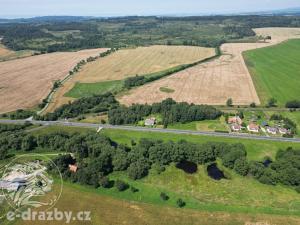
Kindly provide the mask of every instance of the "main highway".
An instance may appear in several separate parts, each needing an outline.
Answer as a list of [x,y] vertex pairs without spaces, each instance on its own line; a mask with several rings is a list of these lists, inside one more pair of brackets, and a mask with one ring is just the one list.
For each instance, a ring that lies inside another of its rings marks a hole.
[[262,136],[246,134],[228,133],[209,132],[201,131],[182,130],[174,129],[152,128],[145,127],[131,126],[110,125],[106,124],[102,124],[82,123],[78,122],[60,121],[41,121],[29,120],[31,121],[25,120],[0,120],[0,124],[23,124],[27,121],[35,125],[50,126],[63,126],[70,127],[89,128],[93,128],[98,130],[99,128],[108,129],[124,130],[128,131],[147,132],[154,132],[163,133],[178,134],[193,135],[204,136],[221,137],[237,139],[261,140],[281,142],[300,143],[300,138],[294,138],[272,137]]

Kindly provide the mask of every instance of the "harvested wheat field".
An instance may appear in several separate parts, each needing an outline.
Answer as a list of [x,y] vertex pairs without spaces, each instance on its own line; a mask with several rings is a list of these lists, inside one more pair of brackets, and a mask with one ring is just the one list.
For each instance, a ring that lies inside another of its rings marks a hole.
[[153,46],[149,47],[141,47],[134,49],[130,49],[120,50],[104,58],[102,58],[85,66],[80,73],[76,74],[73,78],[67,81],[55,94],[52,100],[52,102],[47,109],[47,112],[50,112],[61,105],[66,103],[72,99],[64,96],[64,94],[71,90],[77,82],[84,83],[94,83],[103,81],[120,80],[125,78],[134,76],[137,74],[142,75],[161,71],[180,65],[193,63],[215,55],[215,49],[211,48],[184,46]]
[[47,54],[2,62],[0,62],[0,113],[8,112],[23,108],[29,108],[34,106],[41,102],[41,100],[48,95],[53,85],[53,81],[64,78],[68,73],[80,60],[88,58],[90,56],[95,56],[102,52],[106,51],[108,49],[93,49],[89,50],[85,50],[76,52],[64,52]]
[[[272,35],[272,40],[266,43],[233,43],[223,44],[221,47],[223,54],[220,58],[204,63],[180,72],[168,77],[138,88],[134,89],[130,93],[119,98],[120,102],[126,105],[130,105],[136,103],[150,103],[159,102],[167,98],[172,98],[179,102],[183,101],[198,104],[223,105],[226,103],[227,99],[232,98],[235,105],[248,105],[254,102],[259,105],[260,102],[250,75],[243,59],[242,52],[252,49],[260,48],[276,44],[285,40],[296,37],[300,29],[278,28],[265,28],[261,29],[256,29],[257,34],[265,36]],[[161,92],[161,88],[168,88],[174,90],[172,93]]]

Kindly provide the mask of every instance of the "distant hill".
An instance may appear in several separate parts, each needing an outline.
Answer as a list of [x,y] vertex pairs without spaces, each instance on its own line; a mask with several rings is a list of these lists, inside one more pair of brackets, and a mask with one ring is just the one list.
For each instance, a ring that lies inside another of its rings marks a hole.
[[1,19],[0,17],[0,23],[33,23],[50,22],[62,22],[60,21],[69,22],[80,21],[87,20],[92,18],[94,17],[76,16],[45,16],[41,17],[26,18],[8,19]]

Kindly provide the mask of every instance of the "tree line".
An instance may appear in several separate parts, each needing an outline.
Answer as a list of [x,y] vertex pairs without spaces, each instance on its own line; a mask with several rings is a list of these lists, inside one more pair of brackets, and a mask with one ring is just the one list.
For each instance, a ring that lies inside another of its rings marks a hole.
[[185,102],[179,103],[170,98],[165,100],[160,103],[155,103],[152,105],[144,104],[146,105],[137,104],[127,107],[123,106],[119,106],[108,111],[108,115],[109,123],[115,125],[131,124],[135,124],[144,119],[144,117],[149,116],[153,114],[161,114],[162,116],[163,124],[166,128],[168,124],[179,122],[184,123],[195,121],[208,120],[212,120],[217,118],[221,116],[222,112],[211,106],[205,105],[199,105],[189,104]]

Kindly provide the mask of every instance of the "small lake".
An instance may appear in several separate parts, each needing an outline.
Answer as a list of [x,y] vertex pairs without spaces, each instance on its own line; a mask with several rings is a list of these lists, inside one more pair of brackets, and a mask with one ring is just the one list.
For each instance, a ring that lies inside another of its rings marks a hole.
[[263,164],[265,167],[269,167],[269,166],[272,162],[272,160],[268,159],[266,159],[263,163]]
[[197,169],[197,164],[196,164],[192,162],[187,161],[183,161],[181,162],[176,164],[176,168],[180,169],[189,174],[191,174],[196,173],[198,168]]
[[225,175],[224,175],[223,171],[222,171],[218,168],[216,163],[214,163],[210,165],[207,168],[208,175],[213,179],[216,180],[226,179]]

